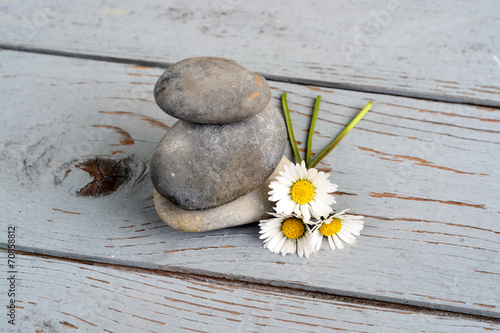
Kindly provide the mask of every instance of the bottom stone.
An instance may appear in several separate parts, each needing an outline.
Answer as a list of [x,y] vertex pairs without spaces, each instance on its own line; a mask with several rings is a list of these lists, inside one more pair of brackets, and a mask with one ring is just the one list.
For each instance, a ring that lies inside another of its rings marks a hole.
[[278,166],[268,179],[253,191],[246,195],[224,205],[211,209],[194,211],[192,210],[185,210],[175,205],[154,190],[154,200],[156,209],[159,216],[166,224],[175,229],[186,232],[199,232],[219,229],[256,222],[263,218],[267,212],[272,211],[273,203],[268,200],[269,196],[269,185],[281,171],[284,171],[284,165],[291,163],[284,155]]

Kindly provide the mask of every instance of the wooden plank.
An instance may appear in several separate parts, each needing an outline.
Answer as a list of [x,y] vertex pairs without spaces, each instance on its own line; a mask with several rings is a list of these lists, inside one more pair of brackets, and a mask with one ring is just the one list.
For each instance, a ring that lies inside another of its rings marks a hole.
[[[339,185],[336,209],[352,208],[353,213],[367,216],[365,228],[357,246],[349,250],[333,252],[325,248],[307,260],[292,256],[281,257],[261,248],[257,225],[252,225],[198,234],[181,233],[166,227],[156,215],[148,173],[148,161],[155,146],[173,120],[155,105],[151,91],[161,69],[7,51],[2,51],[2,93],[0,122],[3,126],[0,175],[2,225],[16,225],[18,246],[26,251],[173,271],[189,272],[325,292],[495,317],[499,317],[499,295],[490,291],[500,284],[499,260],[499,132],[500,112],[496,109],[328,89],[272,82],[274,102],[278,105],[281,93],[287,90],[297,139],[303,148],[315,96],[320,92],[323,97],[313,145],[316,152],[323,148],[370,99],[376,103],[373,109],[320,167],[331,171],[331,179]],[[124,182],[112,194],[98,198],[75,195],[96,178],[96,160],[118,162],[125,167]],[[4,243],[6,228],[2,227],[0,240]]]
[[191,56],[209,55],[230,58],[253,70],[288,80],[312,82],[320,80],[322,85],[406,96],[496,106],[500,106],[500,55],[499,22],[500,4],[487,0],[469,2],[441,1],[430,6],[417,1],[382,0],[376,1],[365,0],[345,3],[332,1],[298,2],[291,5],[289,1],[257,1],[248,6],[242,1],[166,1],[158,0],[138,3],[132,0],[110,4],[104,1],[73,3],[50,0],[42,3],[33,0],[18,2],[4,2],[0,4],[0,19],[6,32],[0,36],[0,44],[106,56],[173,63]]
[[[169,274],[102,265],[94,265],[73,261],[18,255],[16,259],[18,267],[15,284],[16,316],[15,327],[6,323],[5,317],[0,325],[7,332],[43,329],[57,332],[74,330],[116,332],[132,331],[137,332],[183,331],[200,332],[315,332],[338,331],[361,332],[399,331],[444,332],[479,332],[500,330],[500,325],[492,321],[481,321],[466,317],[446,314],[436,315],[404,309],[387,308],[360,303],[350,303],[317,294],[310,295],[281,290],[277,288],[264,288],[248,284],[234,284],[194,278],[186,275]],[[0,288],[7,291],[10,282],[1,278]],[[2,305],[12,299],[2,292]]]

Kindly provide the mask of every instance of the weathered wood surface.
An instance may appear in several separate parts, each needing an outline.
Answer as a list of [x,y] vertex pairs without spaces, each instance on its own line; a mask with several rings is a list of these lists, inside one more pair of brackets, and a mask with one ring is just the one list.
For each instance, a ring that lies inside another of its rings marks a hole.
[[0,44],[148,61],[173,63],[191,56],[210,55],[231,58],[256,71],[296,82],[322,81],[321,85],[358,90],[494,106],[500,106],[500,38],[500,3],[496,1],[439,1],[431,4],[414,1],[393,0],[342,2],[325,0],[312,2],[266,1],[253,1],[251,5],[241,0],[201,1],[160,0],[141,2],[131,0],[115,2],[104,1],[64,2],[59,0],[31,1],[7,2],[0,3],[0,21],[2,25]]
[[[307,260],[292,256],[281,257],[261,248],[257,226],[253,225],[198,234],[188,234],[169,229],[155,214],[148,171],[148,161],[157,142],[174,121],[155,105],[151,90],[162,69],[0,50],[2,92],[0,121],[2,125],[0,182],[2,219],[1,242],[5,247],[6,225],[16,225],[18,248],[29,252],[170,271],[183,272],[282,286],[494,317],[499,317],[499,294],[494,291],[500,283],[499,260],[499,132],[500,112],[496,109],[272,82],[274,101],[278,106],[280,93],[287,91],[297,138],[303,147],[314,99],[319,92],[323,100],[316,129],[315,150],[321,150],[370,99],[376,105],[353,131],[319,167],[331,170],[333,181],[339,184],[338,209],[351,207],[353,213],[367,216],[365,227],[356,247],[349,250],[333,252],[324,248]],[[110,176],[124,180],[114,193],[98,198],[81,196],[86,194],[111,192]],[[110,164],[119,167],[109,176]],[[89,185],[95,179],[100,186]]]
[[[426,332],[482,332],[500,329],[495,322],[474,320],[465,316],[435,315],[423,312],[415,312],[410,309],[386,308],[368,304],[347,302],[331,297],[291,290],[250,285],[207,280],[183,274],[174,274],[101,265],[21,255],[17,257],[19,278],[17,320],[14,332],[23,332],[39,330],[46,332],[94,331],[117,332],[315,332],[341,331],[358,332],[403,331]],[[6,279],[0,279],[0,288],[5,291],[9,287]]]

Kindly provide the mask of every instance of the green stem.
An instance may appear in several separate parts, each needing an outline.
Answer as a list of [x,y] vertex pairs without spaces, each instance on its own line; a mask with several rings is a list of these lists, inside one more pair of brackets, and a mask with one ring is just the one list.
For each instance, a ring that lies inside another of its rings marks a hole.
[[329,153],[337,146],[340,142],[352,129],[363,117],[371,108],[373,104],[372,102],[369,102],[357,115],[344,129],[330,145],[321,153],[309,167],[309,168],[313,168]]
[[292,123],[291,122],[290,113],[288,108],[286,96],[286,92],[282,94],[282,104],[285,116],[286,124],[290,141],[292,149],[294,153],[296,161],[300,164],[302,161],[298,150],[293,131]]
[[309,131],[308,136],[307,146],[306,155],[306,165],[309,166],[311,162],[312,147],[312,143],[314,131],[315,126],[320,103],[321,99],[321,96],[318,96],[316,100],[314,111],[312,117]]

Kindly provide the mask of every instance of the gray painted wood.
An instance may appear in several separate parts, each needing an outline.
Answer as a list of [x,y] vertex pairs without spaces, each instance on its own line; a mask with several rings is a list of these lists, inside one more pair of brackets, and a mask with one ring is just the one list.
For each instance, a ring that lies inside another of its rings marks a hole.
[[[148,173],[148,161],[156,144],[173,121],[154,104],[152,88],[162,69],[8,51],[1,51],[1,123],[0,180],[1,242],[5,242],[6,225],[16,225],[18,247],[25,251],[171,271],[186,272],[353,296],[497,317],[500,295],[492,291],[500,284],[499,260],[499,131],[500,113],[496,109],[272,82],[274,101],[278,106],[280,93],[287,91],[297,139],[303,148],[315,97],[320,92],[323,101],[317,125],[317,134],[313,146],[316,152],[324,147],[370,99],[376,106],[319,167],[331,171],[331,179],[339,185],[337,209],[352,208],[352,213],[366,216],[366,226],[356,247],[333,253],[325,247],[307,260],[292,255],[281,257],[261,248],[256,224],[198,234],[182,233],[169,228],[157,217],[153,204],[153,192]],[[111,195],[95,198],[74,195],[93,179],[81,164],[97,160],[121,161],[128,169],[128,179]]]
[[493,1],[441,1],[430,4],[417,1],[392,0],[343,2],[331,1],[300,2],[280,1],[254,1],[250,4],[241,0],[201,1],[158,0],[139,3],[131,0],[117,2],[97,1],[74,3],[53,0],[42,3],[33,0],[18,2],[1,2],[0,19],[4,33],[0,36],[1,44],[124,58],[174,63],[188,57],[206,55],[219,56],[235,59],[246,67],[265,74],[301,81],[323,81],[322,85],[368,91],[494,106],[500,106],[500,40],[497,36],[500,29],[500,3]]
[[[220,283],[195,279],[185,275],[157,274],[140,270],[110,267],[21,255],[17,257],[18,265],[18,291],[15,327],[5,323],[3,317],[0,325],[4,332],[22,332],[40,330],[48,332],[92,331],[119,332],[316,332],[338,331],[361,332],[473,332],[496,331],[500,329],[499,325],[493,322],[478,321],[458,316],[440,316],[403,309],[392,309],[357,303],[349,303],[329,298],[320,298],[267,288],[256,288],[246,285]],[[0,289],[8,290],[7,279],[0,279]],[[2,292],[2,305],[9,299]]]

